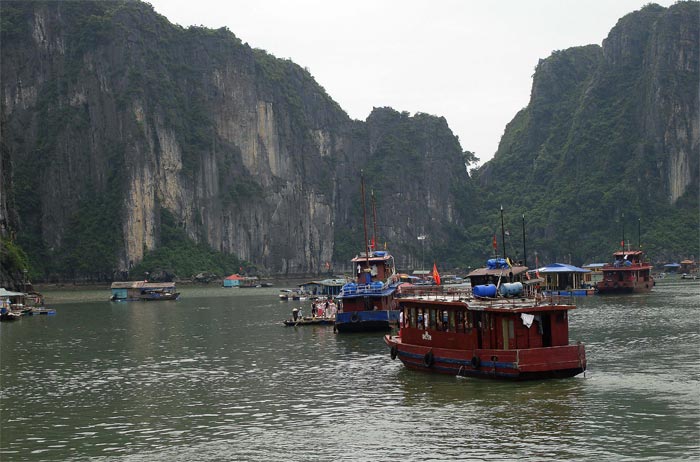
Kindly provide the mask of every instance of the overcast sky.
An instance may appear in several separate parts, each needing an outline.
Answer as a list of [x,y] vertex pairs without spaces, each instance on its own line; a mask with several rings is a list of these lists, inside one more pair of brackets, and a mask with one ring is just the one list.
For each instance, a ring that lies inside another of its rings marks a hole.
[[[183,26],[198,25],[213,28],[227,27],[250,47],[263,49],[279,58],[288,58],[308,70],[333,99],[354,119],[365,120],[374,107],[389,106],[399,111],[422,112],[445,117],[452,131],[459,137],[463,150],[473,151],[484,162],[493,157],[506,125],[529,100],[533,71],[539,59],[548,57],[553,51],[589,44],[600,44],[619,18],[648,4],[648,0],[480,0],[351,0],[151,0],[154,9],[172,22]],[[676,2],[660,0],[655,3],[668,6]]]

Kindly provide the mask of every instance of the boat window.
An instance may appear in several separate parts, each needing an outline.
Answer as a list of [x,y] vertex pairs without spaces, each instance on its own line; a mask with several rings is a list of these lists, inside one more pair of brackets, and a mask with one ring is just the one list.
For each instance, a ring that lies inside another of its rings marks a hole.
[[418,329],[424,329],[424,325],[425,321],[422,308],[418,308],[417,313],[417,325]]
[[456,332],[456,323],[455,314],[457,314],[453,311],[449,311],[449,325],[448,330],[451,332]]

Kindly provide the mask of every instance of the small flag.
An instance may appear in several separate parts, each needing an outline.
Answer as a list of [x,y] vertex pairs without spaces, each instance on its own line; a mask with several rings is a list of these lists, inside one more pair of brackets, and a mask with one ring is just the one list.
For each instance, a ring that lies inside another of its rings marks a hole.
[[497,239],[495,234],[494,233],[492,244],[495,251],[497,248]]
[[433,271],[432,274],[433,278],[438,286],[441,284],[440,276],[436,266],[436,263],[434,263]]
[[621,247],[624,248],[624,240],[622,240],[621,243]]

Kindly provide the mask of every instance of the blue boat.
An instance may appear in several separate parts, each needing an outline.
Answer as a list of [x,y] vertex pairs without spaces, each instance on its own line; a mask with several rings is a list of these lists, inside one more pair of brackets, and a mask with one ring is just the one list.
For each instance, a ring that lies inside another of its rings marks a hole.
[[393,256],[386,251],[371,251],[362,253],[351,260],[357,277],[355,282],[344,284],[337,298],[340,305],[340,310],[336,316],[335,329],[339,332],[355,332],[388,331],[393,327],[398,325],[399,315],[394,295],[401,282],[396,270]]
[[364,176],[361,176],[361,186],[365,251],[351,260],[356,281],[344,284],[336,298],[339,303],[339,309],[335,321],[334,330],[341,333],[348,332],[390,331],[392,327],[398,326],[399,313],[394,294],[401,283],[400,277],[396,270],[394,258],[389,252],[376,250],[376,210],[373,191],[371,195],[374,232],[371,241],[368,240],[365,200]]

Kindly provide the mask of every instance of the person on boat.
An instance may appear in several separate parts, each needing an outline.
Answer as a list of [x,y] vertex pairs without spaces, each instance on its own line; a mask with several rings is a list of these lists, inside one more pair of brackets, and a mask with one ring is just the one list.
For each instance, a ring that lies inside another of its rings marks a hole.
[[293,320],[296,322],[298,317],[298,312],[300,311],[296,308],[295,307],[292,311]]
[[317,308],[315,303],[312,304],[311,313],[312,317],[314,317],[315,318],[317,314]]
[[303,312],[302,307],[299,307],[298,312],[298,316],[299,320],[303,320]]

